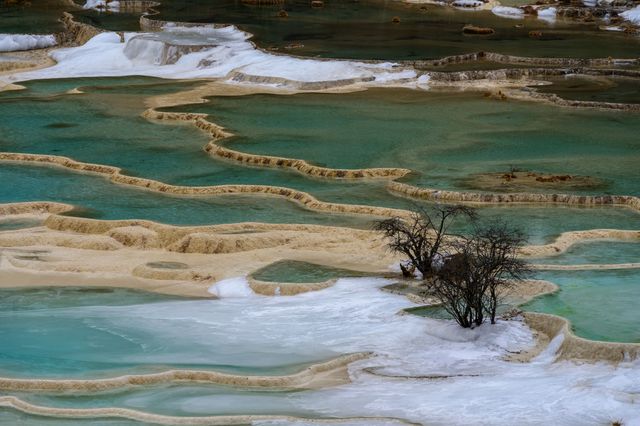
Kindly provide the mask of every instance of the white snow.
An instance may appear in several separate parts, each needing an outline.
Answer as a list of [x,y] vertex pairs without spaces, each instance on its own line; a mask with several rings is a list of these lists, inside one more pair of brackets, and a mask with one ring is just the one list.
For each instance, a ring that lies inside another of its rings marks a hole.
[[620,16],[629,21],[635,24],[640,25],[640,5],[634,8],[621,13]]
[[86,0],[86,4],[82,7],[85,9],[92,9],[102,11],[118,12],[120,7],[119,1],[112,1],[108,2],[105,0]]
[[17,34],[0,34],[0,52],[16,51],[37,49],[55,46],[57,43],[56,39],[54,35]]
[[[333,288],[289,297],[234,297],[208,301],[182,301],[123,306],[78,307],[52,312],[53,316],[74,317],[98,330],[133,340],[146,348],[144,355],[122,354],[120,362],[204,363],[253,367],[302,362],[343,353],[374,351],[375,357],[352,364],[349,369],[353,383],[331,388],[292,393],[286,396],[287,403],[318,416],[383,416],[401,418],[421,424],[490,425],[602,425],[619,419],[626,425],[640,425],[638,397],[640,390],[640,366],[638,362],[623,362],[618,365],[554,362],[555,352],[562,342],[561,336],[553,340],[545,352],[530,363],[514,363],[503,360],[507,353],[526,349],[534,342],[530,329],[520,321],[499,322],[496,326],[484,325],[473,330],[463,329],[451,322],[396,314],[403,308],[416,306],[403,297],[378,290],[390,281],[379,279],[339,279]],[[218,283],[217,287],[226,288],[232,293],[246,285],[246,280],[238,278]],[[210,406],[220,395],[194,397],[193,405]],[[180,398],[180,406],[191,406],[189,396]]]
[[232,278],[230,279],[222,280],[210,287],[208,291],[212,294],[219,298],[243,298],[257,296],[250,287],[246,279],[240,278]]
[[497,6],[491,9],[492,13],[498,16],[513,19],[520,19],[524,17],[524,12],[522,9],[513,7],[503,6]]
[[554,7],[551,7],[543,9],[538,9],[537,13],[538,19],[540,19],[549,23],[553,23],[556,21],[556,17],[557,9]]
[[[8,81],[13,82],[33,79],[137,75],[167,78],[217,78],[241,84],[246,81],[250,84],[262,84],[286,86],[312,82],[337,82],[350,79],[367,79],[372,85],[411,84],[416,85],[417,73],[412,69],[396,67],[394,63],[377,63],[373,64],[354,61],[303,59],[271,54],[257,49],[248,39],[250,35],[232,26],[221,28],[200,27],[192,28],[168,26],[160,33],[125,33],[125,44],[115,32],[100,33],[82,46],[56,50],[51,55],[58,63],[53,67],[15,75]],[[169,56],[175,59],[169,63],[164,59]]]

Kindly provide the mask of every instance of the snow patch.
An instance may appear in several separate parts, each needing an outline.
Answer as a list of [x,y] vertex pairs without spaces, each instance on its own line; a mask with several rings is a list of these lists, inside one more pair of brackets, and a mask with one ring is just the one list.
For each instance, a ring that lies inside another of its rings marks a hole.
[[241,298],[254,297],[256,295],[251,288],[246,278],[232,278],[230,279],[222,280],[212,286],[208,289],[209,292],[219,298]]
[[637,6],[634,8],[626,11],[620,14],[620,16],[629,21],[637,25],[640,25],[640,6]]
[[524,11],[518,8],[505,6],[497,6],[491,9],[492,13],[498,16],[506,18],[515,19],[522,19],[524,16]]
[[119,1],[95,0],[87,0],[83,8],[86,9],[92,9],[101,11],[119,12],[120,6]]
[[55,46],[57,43],[56,39],[54,35],[17,34],[0,34],[0,52],[16,51],[38,49]]
[[164,31],[153,33],[126,33],[122,44],[118,34],[110,32],[102,33],[94,37],[83,46],[56,50],[50,55],[58,62],[55,66],[41,70],[18,74],[11,77],[11,82],[35,79],[138,75],[165,78],[216,78],[240,84],[287,86],[297,87],[305,83],[344,84],[361,81],[373,85],[417,85],[417,73],[411,68],[400,67],[393,63],[365,63],[356,61],[303,59],[268,53],[258,49],[249,41],[250,35],[232,26],[222,28],[165,26]]
[[557,9],[554,7],[548,7],[550,8],[540,9],[537,12],[538,19],[545,21],[549,23],[554,23],[556,20]]

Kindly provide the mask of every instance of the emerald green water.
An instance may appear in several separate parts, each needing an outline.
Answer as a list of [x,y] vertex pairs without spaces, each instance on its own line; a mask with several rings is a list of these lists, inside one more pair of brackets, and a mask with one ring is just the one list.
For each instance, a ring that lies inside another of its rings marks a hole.
[[590,339],[607,341],[640,342],[640,330],[638,326],[637,301],[640,294],[640,270],[577,271],[542,271],[537,274],[538,278],[551,281],[559,285],[560,289],[558,293],[540,297],[523,306],[525,310],[548,313],[562,316],[570,320],[577,335]]
[[574,244],[565,252],[557,256],[533,259],[532,262],[543,264],[592,264],[615,263],[636,263],[640,262],[640,242],[624,242],[612,240],[596,240]]
[[597,180],[593,187],[530,188],[538,192],[569,192],[585,194],[640,194],[640,143],[636,136],[640,131],[640,114],[594,111],[579,111],[532,103],[487,100],[480,94],[434,93],[405,90],[372,90],[351,94],[311,94],[288,96],[260,95],[245,97],[221,97],[212,99],[210,103],[177,109],[210,113],[213,121],[223,125],[238,136],[223,143],[230,148],[253,153],[305,159],[319,165],[337,168],[402,167],[415,171],[404,181],[432,188],[455,189],[473,188],[473,174],[508,171],[511,166],[537,172],[591,176]]
[[348,277],[357,277],[366,276],[367,274],[351,270],[330,267],[306,262],[286,260],[271,264],[257,271],[252,274],[253,278],[262,281],[270,282],[293,283],[315,283],[322,282],[333,279]]

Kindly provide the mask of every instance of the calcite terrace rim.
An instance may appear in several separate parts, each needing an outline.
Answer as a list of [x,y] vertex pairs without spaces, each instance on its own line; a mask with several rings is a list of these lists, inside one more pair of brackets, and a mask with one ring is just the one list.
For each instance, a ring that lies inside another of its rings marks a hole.
[[257,421],[273,421],[277,420],[296,421],[303,421],[307,423],[321,424],[342,424],[355,421],[368,421],[377,420],[390,421],[400,424],[419,426],[418,424],[399,418],[385,417],[359,417],[337,418],[305,418],[287,415],[232,415],[189,417],[171,416],[161,415],[143,411],[116,407],[79,409],[75,408],[60,408],[37,405],[29,403],[15,396],[1,396],[0,401],[0,406],[10,408],[23,413],[45,417],[76,419],[99,418],[119,418],[165,425],[184,425],[197,426],[202,425],[213,426],[244,425]]
[[71,379],[53,378],[34,378],[0,377],[0,390],[18,392],[64,393],[85,394],[101,393],[116,390],[129,389],[167,384],[197,384],[220,385],[251,389],[291,390],[296,389],[308,389],[324,373],[329,373],[346,367],[351,363],[373,357],[373,352],[358,352],[337,356],[327,361],[315,363],[293,374],[272,376],[230,374],[212,370],[180,369],[172,369],[154,373],[140,374],[131,374],[102,378]]

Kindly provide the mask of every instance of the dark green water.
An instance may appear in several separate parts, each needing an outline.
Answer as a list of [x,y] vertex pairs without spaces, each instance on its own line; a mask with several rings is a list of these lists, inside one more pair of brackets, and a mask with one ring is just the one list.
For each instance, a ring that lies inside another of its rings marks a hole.
[[[371,59],[425,59],[484,50],[525,56],[590,57],[636,57],[640,44],[640,40],[614,32],[599,31],[596,24],[578,24],[559,21],[552,25],[533,19],[519,21],[497,17],[488,11],[478,12],[461,11],[432,5],[421,6],[373,0],[325,2],[324,8],[312,8],[307,0],[288,0],[282,7],[289,13],[289,18],[278,18],[278,11],[282,6],[263,7],[247,5],[235,0],[164,0],[159,8],[158,19],[197,22],[233,23],[254,34],[256,42],[261,46],[282,48],[288,45],[300,43],[305,47],[291,50],[292,53],[314,56]],[[27,7],[6,7],[0,9],[0,32],[33,32],[33,18],[38,22],[38,32],[51,32],[60,29],[56,21],[66,6],[54,6],[55,2],[38,1]],[[111,30],[138,30],[138,15],[76,10],[75,15],[82,21]],[[479,37],[462,35],[461,28],[468,23],[496,29],[495,35]],[[533,30],[544,32],[541,39],[532,39],[527,34]],[[398,25],[391,22],[395,15],[402,20]],[[515,24],[524,24],[516,29]]]
[[537,90],[541,92],[554,93],[563,98],[571,100],[626,103],[635,104],[640,103],[640,84],[637,80],[625,78],[597,78],[582,76],[568,76],[560,78],[550,79],[551,85],[545,86],[537,86]]

